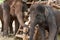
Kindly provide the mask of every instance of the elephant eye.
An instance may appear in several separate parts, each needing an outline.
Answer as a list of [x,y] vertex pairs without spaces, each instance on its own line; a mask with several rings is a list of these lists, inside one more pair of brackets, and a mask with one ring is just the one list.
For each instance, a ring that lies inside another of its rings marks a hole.
[[39,19],[40,19],[40,15],[36,15],[36,18]]

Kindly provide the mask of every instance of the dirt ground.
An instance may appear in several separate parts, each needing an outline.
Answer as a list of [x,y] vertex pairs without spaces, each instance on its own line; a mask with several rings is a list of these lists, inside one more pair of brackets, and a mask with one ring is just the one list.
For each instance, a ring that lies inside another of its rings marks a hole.
[[14,37],[3,37],[1,31],[0,33],[0,40],[14,40]]
[[[12,37],[3,37],[1,33],[0,34],[0,40],[15,40],[14,36]],[[58,40],[60,40],[60,35],[58,35]]]
[[14,38],[10,37],[8,38],[7,36],[7,38],[0,36],[0,40],[14,40]]
[[0,40],[14,40],[14,37],[3,37],[2,35],[3,33],[1,31],[1,27],[2,25],[0,20]]

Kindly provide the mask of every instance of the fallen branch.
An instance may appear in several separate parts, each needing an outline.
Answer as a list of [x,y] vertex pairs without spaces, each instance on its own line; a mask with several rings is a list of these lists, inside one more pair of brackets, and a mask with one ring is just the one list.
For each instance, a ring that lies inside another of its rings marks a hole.
[[53,4],[55,3],[51,4],[52,6],[58,9],[60,9],[60,6],[57,4]]
[[[51,6],[56,7],[54,8],[60,9],[60,4],[56,4],[52,3]],[[38,1],[36,2],[33,3],[38,3],[46,5],[48,1]],[[32,4],[32,2],[27,2],[27,4]]]
[[[34,3],[46,4],[48,2],[46,1],[38,1]],[[25,2],[28,4],[32,4],[32,2]]]

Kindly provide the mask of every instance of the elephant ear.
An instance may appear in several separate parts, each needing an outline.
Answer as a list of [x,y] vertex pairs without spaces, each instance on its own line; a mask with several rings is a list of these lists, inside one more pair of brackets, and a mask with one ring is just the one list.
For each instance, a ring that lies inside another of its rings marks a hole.
[[41,5],[38,5],[36,8],[37,11],[41,13],[45,13],[45,6]]

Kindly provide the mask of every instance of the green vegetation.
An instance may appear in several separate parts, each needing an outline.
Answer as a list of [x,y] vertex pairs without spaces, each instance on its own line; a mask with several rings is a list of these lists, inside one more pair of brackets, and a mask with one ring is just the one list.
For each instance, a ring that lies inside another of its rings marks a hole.
[[58,40],[60,40],[60,35],[58,35]]
[[0,4],[3,3],[4,0],[0,0]]

